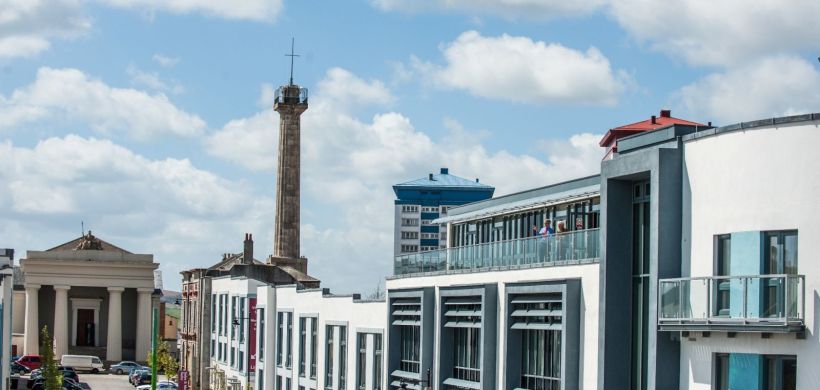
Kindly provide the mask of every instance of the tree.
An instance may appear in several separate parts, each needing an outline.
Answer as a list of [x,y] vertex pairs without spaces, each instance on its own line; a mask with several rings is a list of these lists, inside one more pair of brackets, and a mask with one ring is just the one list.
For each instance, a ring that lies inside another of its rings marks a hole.
[[[167,342],[162,341],[158,339],[157,342],[157,372],[164,372],[168,378],[174,377],[178,374],[179,365],[176,359],[172,356]],[[151,351],[149,351],[146,361],[149,367],[153,368],[153,364],[154,364]]]
[[44,390],[62,390],[62,373],[58,370],[56,362],[54,360],[54,343],[46,325],[42,328],[41,335],[43,340],[43,344],[41,348],[42,364],[40,369],[44,379]]

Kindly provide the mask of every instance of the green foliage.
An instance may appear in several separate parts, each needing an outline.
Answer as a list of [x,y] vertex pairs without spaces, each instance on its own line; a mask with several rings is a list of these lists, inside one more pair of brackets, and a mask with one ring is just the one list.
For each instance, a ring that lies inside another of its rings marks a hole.
[[41,335],[43,342],[41,349],[42,364],[40,369],[44,379],[44,390],[62,390],[62,374],[58,369],[54,354],[54,343],[46,325],[41,330]]
[[[179,364],[177,360],[171,355],[168,343],[157,339],[157,372],[164,372],[168,378],[174,377],[178,374]],[[146,360],[149,367],[153,368],[154,360],[153,362],[151,350],[149,351]]]

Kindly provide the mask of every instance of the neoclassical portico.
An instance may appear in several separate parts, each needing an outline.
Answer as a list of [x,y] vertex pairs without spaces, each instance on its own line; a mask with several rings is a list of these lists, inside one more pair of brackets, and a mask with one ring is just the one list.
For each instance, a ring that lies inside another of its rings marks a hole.
[[154,271],[158,266],[153,260],[153,255],[132,253],[96,238],[90,232],[82,237],[46,251],[28,251],[26,257],[20,261],[25,280],[25,308],[15,308],[16,315],[25,315],[25,337],[23,354],[39,354],[39,333],[43,326],[48,326],[54,337],[56,357],[70,353],[95,354],[109,361],[118,361],[124,359],[144,361],[150,348],[151,313],[154,303]]

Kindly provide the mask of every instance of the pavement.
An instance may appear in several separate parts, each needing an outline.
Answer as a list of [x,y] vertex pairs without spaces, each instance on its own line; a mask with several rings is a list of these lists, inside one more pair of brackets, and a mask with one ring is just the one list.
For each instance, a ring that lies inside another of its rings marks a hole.
[[[96,390],[133,390],[136,388],[128,382],[127,375],[96,374],[84,373],[80,372],[79,375],[81,383],[85,389]],[[26,389],[26,377],[22,377],[19,382],[18,389]],[[160,375],[158,380],[165,380],[164,376]]]

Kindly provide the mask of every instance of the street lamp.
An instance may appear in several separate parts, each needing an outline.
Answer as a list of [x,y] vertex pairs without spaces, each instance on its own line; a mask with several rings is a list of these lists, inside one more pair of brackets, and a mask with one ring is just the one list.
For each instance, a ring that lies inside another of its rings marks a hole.
[[241,317],[237,318],[235,317],[232,321],[232,326],[236,327],[240,326],[240,320],[247,321],[248,324],[247,331],[244,336],[246,341],[246,352],[245,350],[246,358],[245,366],[246,376],[246,390],[250,390],[250,359],[251,355],[250,353],[251,349],[249,343],[250,345],[250,317]]

